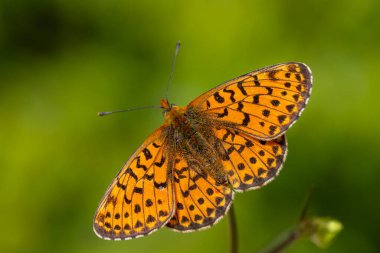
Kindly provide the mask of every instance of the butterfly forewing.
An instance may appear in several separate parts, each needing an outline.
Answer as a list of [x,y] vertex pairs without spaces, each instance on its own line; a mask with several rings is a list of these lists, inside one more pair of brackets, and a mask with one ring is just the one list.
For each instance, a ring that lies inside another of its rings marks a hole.
[[94,230],[99,237],[106,239],[129,239],[145,235],[150,233],[166,224],[173,214],[174,210],[173,206],[174,204],[172,179],[167,176],[168,164],[165,141],[161,129],[157,129],[135,153],[124,166],[109,187],[99,206],[94,219]]
[[310,70],[305,64],[299,63],[284,63],[254,71],[239,77],[219,86],[200,96],[187,106],[194,107],[212,114],[219,120],[234,123],[240,129],[259,139],[268,140],[275,138],[283,134],[297,119],[303,110],[309,98],[312,86],[312,78]]

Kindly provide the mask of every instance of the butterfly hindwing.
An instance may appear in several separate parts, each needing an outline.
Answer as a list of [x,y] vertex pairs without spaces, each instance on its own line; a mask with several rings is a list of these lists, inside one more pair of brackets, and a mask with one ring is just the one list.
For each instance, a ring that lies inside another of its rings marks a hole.
[[284,135],[273,140],[267,141],[260,140],[253,138],[249,135],[234,129],[227,129],[223,128],[215,131],[222,144],[227,155],[225,159],[223,159],[223,166],[228,176],[229,181],[235,190],[241,191],[259,188],[274,179],[274,178],[279,172],[286,158],[287,146],[286,140]]
[[216,223],[219,219],[223,217],[232,203],[233,193],[229,187],[224,185],[219,185],[208,175],[203,175],[187,164],[186,160],[179,158],[177,158],[174,171],[174,186],[176,206],[176,210],[174,215],[167,225],[170,228],[177,231],[188,232],[208,227]]
[[261,69],[241,76],[217,87],[202,95],[189,104],[188,107],[193,107],[211,114],[218,120],[233,123],[240,129],[259,139],[266,140],[273,139],[283,134],[298,118],[308,101],[312,87],[312,78],[310,69],[304,63],[284,63]]
[[174,204],[172,179],[167,176],[168,160],[166,156],[165,141],[160,128],[152,134],[127,162],[110,185],[97,210],[94,220],[94,230],[99,237],[106,239],[118,240],[123,239],[130,239],[148,234],[165,225],[172,216],[174,212]]

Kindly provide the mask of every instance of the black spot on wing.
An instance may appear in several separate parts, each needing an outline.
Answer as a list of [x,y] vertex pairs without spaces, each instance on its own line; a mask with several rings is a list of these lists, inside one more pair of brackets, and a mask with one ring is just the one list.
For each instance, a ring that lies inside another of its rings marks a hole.
[[262,112],[262,115],[266,117],[268,117],[270,115],[270,111],[266,109],[265,108]]
[[154,184],[155,188],[159,189],[166,188],[167,187],[167,183],[166,182],[162,183],[160,183],[154,182]]
[[236,100],[234,97],[235,93],[233,90],[229,90],[225,88],[226,89],[223,89],[224,92],[229,93],[230,93],[230,99],[233,103],[237,101]]
[[151,153],[150,152],[147,148],[144,148],[142,152],[143,152],[146,159],[147,160],[151,159],[152,157]]
[[215,100],[219,103],[222,103],[226,100],[221,96],[220,96],[219,92],[215,92],[214,95]]
[[259,81],[258,82],[258,78],[255,74],[253,77],[254,78],[254,82],[255,86],[260,86],[261,85]]
[[154,177],[154,175],[153,174],[149,175],[150,174],[145,174],[144,178],[148,180],[149,181],[151,181]]
[[223,113],[217,113],[217,117],[220,118],[224,118],[222,117],[228,116],[228,112],[227,108],[224,108],[224,109]]
[[146,207],[149,207],[153,205],[153,203],[151,199],[147,199],[145,203],[146,203]]
[[124,196],[124,201],[127,203],[125,204],[129,204],[133,201],[129,199],[128,199],[125,194]]
[[143,194],[143,189],[139,187],[135,187],[133,191],[134,193]]
[[259,104],[260,100],[259,102],[259,95],[255,95],[253,98],[253,103],[255,104]]
[[206,103],[207,109],[209,109],[211,105],[209,101],[207,99]]
[[152,215],[148,215],[147,220],[146,218],[146,223],[151,223],[156,221],[156,220]]
[[278,106],[280,105],[280,101],[276,99],[272,100],[271,103],[272,105],[277,107]]
[[[138,168],[142,168],[145,172],[148,168],[144,165],[140,164],[140,158],[139,156],[136,160],[136,167]],[[148,150],[149,154],[150,154],[150,153]]]
[[163,167],[161,166],[163,165],[165,161],[165,157],[163,156],[162,156],[160,161],[159,162],[155,162],[154,164],[159,167]]
[[277,80],[277,78],[275,76],[277,72],[277,70],[272,70],[268,73],[268,77],[273,80]]
[[277,126],[272,125],[268,128],[270,129],[269,134],[272,135],[273,135],[277,128]]
[[134,207],[134,212],[136,213],[140,213],[141,212],[141,208],[139,204],[136,204]]
[[117,187],[122,189],[123,190],[127,189],[126,188],[126,186],[122,184],[118,181],[117,181],[116,185]]
[[137,175],[133,172],[131,168],[129,168],[126,170],[126,174],[128,174],[132,177],[137,181]]
[[279,115],[278,117],[278,121],[280,124],[283,123],[283,122],[286,118],[288,116],[283,115]]
[[241,81],[237,83],[237,86],[243,95],[247,95],[247,93],[243,86],[243,81]]
[[286,108],[289,112],[292,112],[295,106],[294,104],[290,104],[292,105],[287,105]]
[[248,126],[248,125],[250,121],[250,117],[248,113],[244,113],[244,118],[242,122],[243,127],[244,126]]

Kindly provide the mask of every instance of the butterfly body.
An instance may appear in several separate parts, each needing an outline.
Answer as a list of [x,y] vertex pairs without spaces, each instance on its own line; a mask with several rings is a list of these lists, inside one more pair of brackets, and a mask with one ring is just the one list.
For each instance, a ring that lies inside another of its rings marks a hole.
[[149,234],[165,225],[173,230],[187,232],[207,228],[214,224],[223,217],[232,203],[234,192],[256,189],[272,181],[279,172],[285,160],[287,149],[287,145],[284,133],[298,118],[305,107],[310,95],[312,82],[311,72],[305,64],[292,62],[276,65],[251,72],[218,86],[202,95],[184,107],[172,105],[165,99],[160,102],[165,116],[165,123],[153,133],[128,160],[109,187],[99,206],[94,219],[94,231],[100,238],[117,240],[135,238]]
[[[219,184],[227,185],[228,183],[227,176],[221,161],[226,158],[225,152],[213,129],[220,127],[223,123],[216,121],[214,117],[198,111],[193,107],[180,107],[172,105],[168,108],[164,107],[165,116],[166,120],[164,126],[165,127],[164,133],[168,143],[169,143],[168,148],[169,159],[175,157],[174,154],[177,153],[180,158],[186,160],[186,163],[200,174],[204,176],[209,175]],[[172,174],[172,168],[168,168],[168,175]],[[169,104],[163,102],[160,104]],[[226,122],[224,125],[228,125]]]

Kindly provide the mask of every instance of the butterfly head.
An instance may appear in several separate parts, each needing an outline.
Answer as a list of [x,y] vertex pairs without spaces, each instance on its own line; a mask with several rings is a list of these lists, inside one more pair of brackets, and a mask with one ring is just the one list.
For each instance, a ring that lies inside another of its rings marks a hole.
[[166,123],[171,124],[175,121],[173,120],[179,116],[184,114],[184,108],[182,107],[180,107],[174,104],[170,104],[168,100],[167,99],[163,99],[160,101],[160,105],[163,111],[164,116],[166,121]]
[[167,99],[163,99],[160,101],[160,105],[163,110],[164,113],[168,111],[170,111],[170,109],[172,106]]

